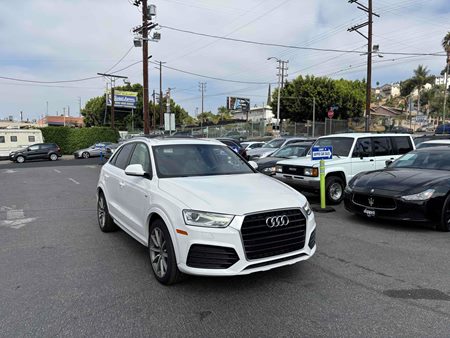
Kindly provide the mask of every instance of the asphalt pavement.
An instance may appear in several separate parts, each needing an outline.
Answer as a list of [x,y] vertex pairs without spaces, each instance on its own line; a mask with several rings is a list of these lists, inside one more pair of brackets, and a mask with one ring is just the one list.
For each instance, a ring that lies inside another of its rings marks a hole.
[[[0,336],[37,336],[136,337],[143,336],[166,337],[303,337],[325,336],[340,337],[450,337],[450,233],[435,232],[431,227],[371,221],[351,215],[339,205],[334,213],[317,214],[317,254],[309,260],[291,266],[246,276],[223,278],[188,277],[180,283],[169,287],[160,285],[152,275],[146,248],[121,231],[105,234],[97,228],[95,190],[100,168],[95,162],[67,160],[17,164],[0,163]],[[229,203],[240,203],[237,199]]]

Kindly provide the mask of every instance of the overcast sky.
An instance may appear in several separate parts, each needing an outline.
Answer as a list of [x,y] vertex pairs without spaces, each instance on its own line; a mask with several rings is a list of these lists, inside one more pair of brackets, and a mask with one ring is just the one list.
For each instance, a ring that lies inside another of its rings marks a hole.
[[[117,71],[141,59],[142,48],[132,48],[128,54],[114,69],[110,69],[133,45],[132,28],[140,24],[141,12],[127,0],[28,0],[14,1],[0,0],[0,76],[35,81],[61,81],[95,77],[97,72]],[[329,76],[333,78],[364,79],[366,74],[365,57],[355,53],[322,52],[252,45],[187,34],[161,28],[161,42],[150,42],[149,49],[153,60],[161,60],[171,67],[212,77],[248,82],[263,82],[259,84],[234,83],[203,78],[164,68],[163,88],[173,87],[173,99],[193,115],[201,105],[199,81],[206,82],[205,110],[217,111],[217,107],[225,104],[227,96],[250,97],[252,106],[261,105],[267,98],[268,82],[276,82],[276,61],[266,59],[272,56],[289,61],[288,81],[299,75]],[[235,38],[288,45],[349,50],[366,50],[366,40],[356,32],[350,33],[347,29],[366,20],[366,15],[346,0],[154,0],[157,10],[157,21],[160,25],[198,32]],[[442,53],[441,40],[450,29],[450,0],[374,0],[374,9],[381,17],[374,17],[373,43],[378,44],[382,52]],[[0,79],[0,119],[12,115],[17,119],[21,110],[26,118],[36,118],[46,113],[46,101],[50,114],[61,113],[70,106],[71,115],[79,116],[79,97],[83,105],[90,97],[103,95],[106,81],[100,77],[88,81],[53,84],[39,84]],[[382,58],[374,57],[373,85],[400,81],[412,76],[413,70],[420,64],[426,65],[434,75],[444,68],[445,57],[428,56],[412,57],[386,55]],[[132,83],[142,82],[142,64],[140,63],[116,74],[128,76]],[[150,63],[150,90],[159,89],[159,73]]]

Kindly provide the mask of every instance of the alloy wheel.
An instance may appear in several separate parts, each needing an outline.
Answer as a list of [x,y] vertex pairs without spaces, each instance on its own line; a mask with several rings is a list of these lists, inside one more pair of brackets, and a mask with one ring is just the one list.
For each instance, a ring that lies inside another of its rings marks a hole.
[[338,183],[335,183],[331,184],[329,189],[330,193],[330,197],[334,200],[338,200],[342,197],[343,189],[342,191],[342,186]]
[[164,233],[162,231],[159,227],[155,227],[151,233],[149,247],[150,245],[150,256],[152,267],[155,273],[159,278],[163,278],[167,274],[168,258],[168,253],[166,245],[166,241],[164,237]]
[[97,209],[98,221],[101,228],[103,228],[105,225],[106,220],[105,205],[105,201],[103,197],[104,196],[99,196]]

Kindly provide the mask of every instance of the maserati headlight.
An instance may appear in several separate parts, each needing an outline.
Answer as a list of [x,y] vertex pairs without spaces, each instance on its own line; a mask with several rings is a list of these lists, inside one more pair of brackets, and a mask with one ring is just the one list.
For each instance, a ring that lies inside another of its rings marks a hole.
[[200,211],[192,210],[183,210],[183,217],[186,225],[195,226],[207,227],[218,228],[225,228],[230,224],[234,217],[233,215],[221,214]]
[[428,189],[424,191],[416,194],[415,194],[403,196],[401,198],[407,201],[424,201],[430,199],[435,191],[434,189]]
[[310,176],[317,177],[318,175],[318,168],[314,168],[310,167],[312,168],[304,168],[304,175],[306,176]]
[[306,203],[303,207],[304,210],[307,215],[310,216],[312,214],[312,210],[308,201],[306,201]]

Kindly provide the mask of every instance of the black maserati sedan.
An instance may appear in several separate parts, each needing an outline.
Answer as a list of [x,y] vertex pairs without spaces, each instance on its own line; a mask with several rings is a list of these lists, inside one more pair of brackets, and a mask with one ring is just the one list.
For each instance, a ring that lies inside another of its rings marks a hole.
[[344,193],[345,208],[350,212],[372,218],[396,220],[411,222],[424,222],[436,224],[437,230],[450,231],[450,147],[436,147],[421,149],[409,152],[391,163],[387,162],[387,167],[384,169],[361,173],[354,176],[349,182]]

